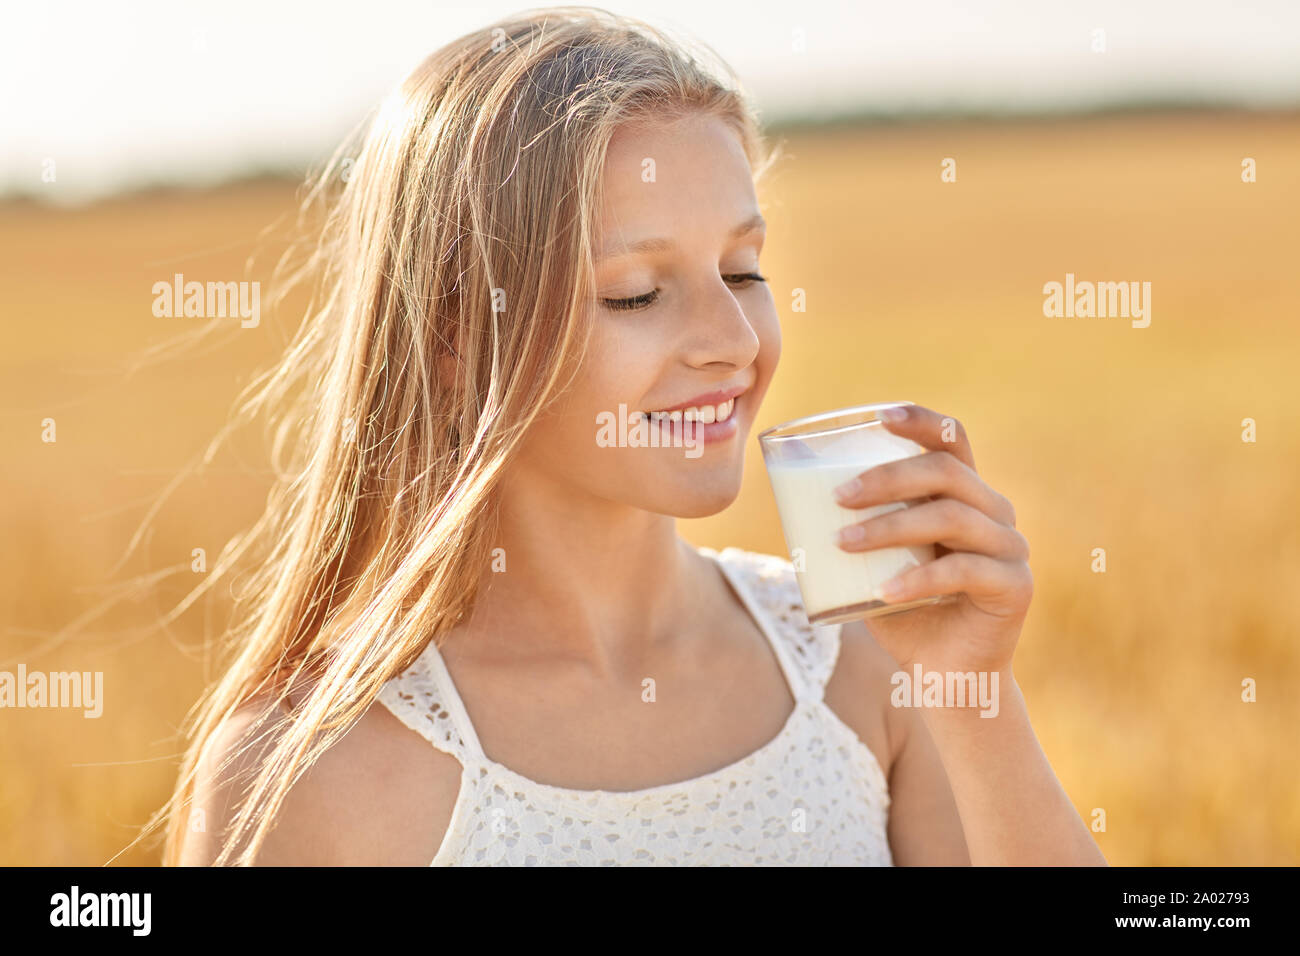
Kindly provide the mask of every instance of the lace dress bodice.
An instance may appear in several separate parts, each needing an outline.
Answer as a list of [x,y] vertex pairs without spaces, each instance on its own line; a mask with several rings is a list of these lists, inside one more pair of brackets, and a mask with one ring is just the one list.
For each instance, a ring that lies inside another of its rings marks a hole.
[[699,547],[700,552],[716,561],[772,646],[796,702],[778,735],[740,761],[696,778],[635,791],[569,790],[531,780],[486,757],[437,646],[432,641],[411,667],[385,684],[378,697],[403,723],[462,764],[460,789],[449,824],[432,865],[893,865],[886,834],[890,799],[885,775],[870,748],[825,704],[823,693],[839,652],[839,626],[812,626],[805,617],[792,565],[782,558],[729,548],[721,552]]

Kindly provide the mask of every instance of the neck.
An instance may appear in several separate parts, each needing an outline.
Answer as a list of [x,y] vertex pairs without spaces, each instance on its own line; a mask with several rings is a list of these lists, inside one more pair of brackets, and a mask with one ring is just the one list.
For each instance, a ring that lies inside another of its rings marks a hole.
[[669,643],[681,633],[692,606],[701,596],[700,556],[677,535],[674,518],[576,492],[531,476],[526,480],[508,481],[501,491],[495,547],[503,548],[505,571],[485,570],[469,628],[475,652],[512,658],[542,654],[586,661],[597,673],[609,674],[635,667],[650,652]]

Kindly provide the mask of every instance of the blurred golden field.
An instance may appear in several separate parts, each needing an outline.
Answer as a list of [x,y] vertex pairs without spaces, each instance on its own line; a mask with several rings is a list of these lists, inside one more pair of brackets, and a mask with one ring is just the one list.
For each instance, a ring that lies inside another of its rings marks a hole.
[[[1300,433],[1296,381],[1300,341],[1300,125],[1295,114],[1173,113],[1000,123],[958,122],[792,131],[762,198],[770,225],[764,264],[782,313],[785,353],[759,425],[841,405],[907,399],[958,417],[970,431],[980,473],[1013,501],[1031,548],[1037,591],[1015,663],[1043,747],[1084,820],[1103,807],[1107,830],[1094,836],[1113,865],[1300,864],[1300,718]],[[154,318],[151,287],[158,280],[267,280],[285,231],[260,232],[293,209],[295,183],[264,179],[207,191],[137,194],[70,211],[17,202],[0,206],[4,470],[0,669],[104,671],[106,706],[99,720],[55,709],[0,711],[0,864],[152,864],[160,854],[156,841],[119,854],[172,787],[180,721],[214,671],[201,638],[221,633],[227,608],[212,600],[160,628],[157,622],[194,583],[190,552],[204,547],[211,565],[224,542],[256,516],[266,493],[266,466],[246,439],[170,496],[130,555],[126,547],[161,490],[219,429],[239,388],[276,356],[295,317],[265,315],[256,330],[229,326],[198,350],[154,357],[149,352],[199,320]],[[785,551],[770,492],[752,436],[744,491],[735,506],[714,518],[682,523],[683,534],[699,544]],[[1151,326],[1135,330],[1125,318],[1044,318],[1042,286],[1070,272],[1082,280],[1151,282]],[[59,642],[53,636],[109,600],[105,614]],[[957,183],[940,182],[942,158],[957,159]],[[1258,183],[1241,183],[1242,158],[1257,160]],[[121,590],[143,574],[161,577],[156,587]],[[1107,573],[1092,573],[1093,548],[1106,549]],[[794,288],[806,290],[807,311],[789,310]],[[1244,679],[1257,681],[1258,702],[1241,701]],[[41,441],[43,419],[55,419],[57,442]],[[1257,422],[1257,442],[1241,441],[1245,418]]]

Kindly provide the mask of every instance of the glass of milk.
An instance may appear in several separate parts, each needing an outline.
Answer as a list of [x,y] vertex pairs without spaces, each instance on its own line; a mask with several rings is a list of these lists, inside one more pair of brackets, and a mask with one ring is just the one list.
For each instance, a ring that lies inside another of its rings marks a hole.
[[886,605],[879,591],[880,585],[904,570],[936,559],[934,545],[888,547],[864,552],[845,552],[835,541],[837,531],[844,526],[929,500],[925,498],[858,509],[839,506],[832,489],[874,466],[924,453],[924,446],[888,431],[878,417],[878,410],[911,402],[890,402],[836,410],[787,422],[760,433],[759,440],[809,621],[815,624],[831,624],[892,613],[945,601],[945,595]]

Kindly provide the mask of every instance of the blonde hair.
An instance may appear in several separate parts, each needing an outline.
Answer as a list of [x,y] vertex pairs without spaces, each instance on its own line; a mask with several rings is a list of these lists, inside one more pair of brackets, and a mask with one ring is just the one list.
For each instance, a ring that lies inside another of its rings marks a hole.
[[[380,107],[354,158],[347,142],[308,183],[303,217],[319,210],[319,237],[288,285],[310,276],[320,285],[282,362],[254,383],[239,412],[244,417],[268,411],[277,423],[275,458],[278,481],[260,521],[228,545],[197,595],[251,554],[259,557],[229,640],[231,666],[200,700],[185,730],[192,736],[174,794],[150,824],[166,819],[165,864],[176,864],[203,747],[238,708],[256,697],[275,701],[250,730],[275,738],[238,807],[215,864],[251,865],[290,787],[367,709],[383,685],[469,612],[494,539],[494,491],[521,438],[581,362],[592,287],[590,278],[600,177],[607,144],[621,123],[664,121],[694,110],[716,115],[733,125],[757,178],[772,159],[734,75],[704,47],[694,51],[643,23],[588,7],[525,12],[462,37],[429,56]],[[311,683],[297,704],[289,695]]]

